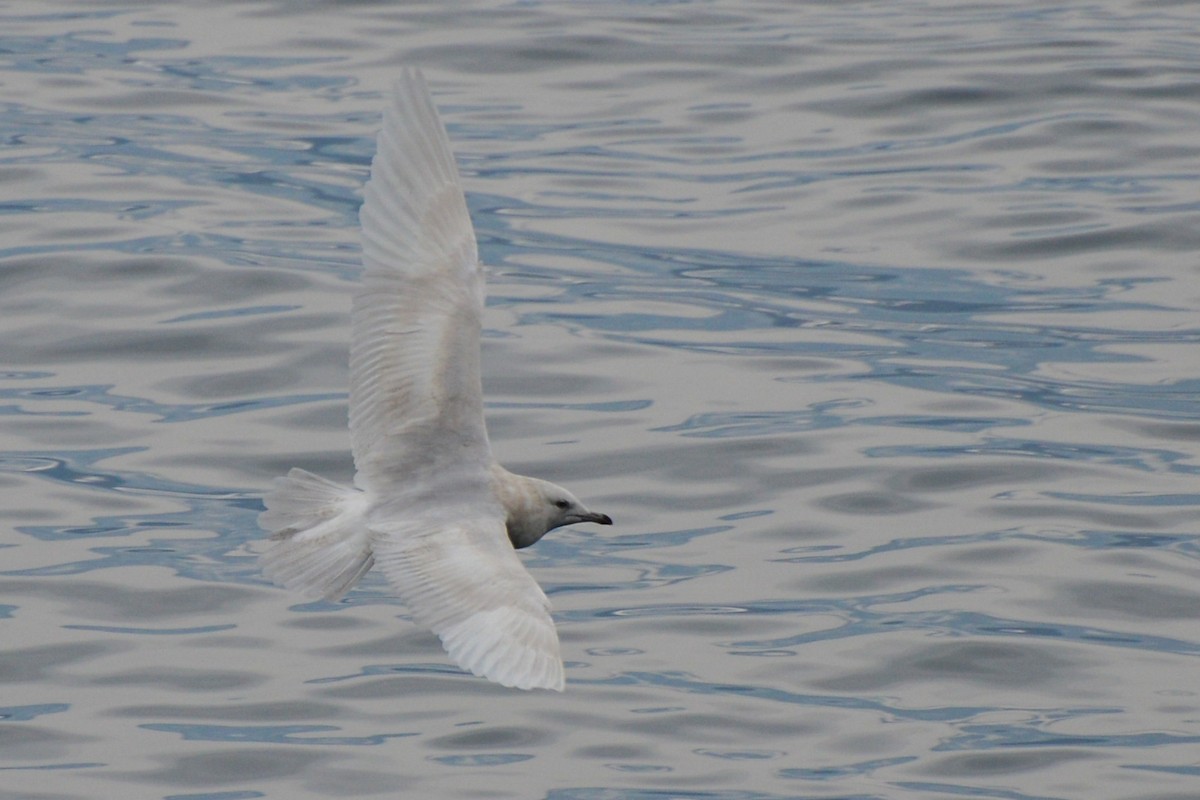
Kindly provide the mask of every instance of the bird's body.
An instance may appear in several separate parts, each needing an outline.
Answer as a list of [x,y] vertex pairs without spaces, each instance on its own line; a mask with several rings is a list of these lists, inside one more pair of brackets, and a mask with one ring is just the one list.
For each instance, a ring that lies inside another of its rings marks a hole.
[[340,597],[377,563],[418,622],[436,633],[455,662],[474,673],[511,687],[563,689],[563,668],[548,599],[522,565],[513,548],[529,547],[554,527],[588,521],[611,525],[609,517],[588,511],[571,493],[546,481],[512,474],[494,461],[485,429],[480,372],[480,338],[484,296],[484,274],[449,142],[420,73],[410,69],[397,84],[381,130],[362,209],[364,275],[353,302],[350,365],[350,433],[356,469],[355,488],[342,486],[295,468],[267,494],[260,525],[271,532],[271,544],[261,558],[263,570],[273,581],[311,596]]

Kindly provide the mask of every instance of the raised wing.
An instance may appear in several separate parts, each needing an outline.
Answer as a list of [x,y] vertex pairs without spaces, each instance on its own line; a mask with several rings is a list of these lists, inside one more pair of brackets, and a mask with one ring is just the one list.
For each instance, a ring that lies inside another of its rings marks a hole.
[[491,460],[483,421],[479,358],[484,276],[478,258],[475,238],[450,146],[423,78],[417,70],[407,70],[397,83],[385,113],[361,213],[364,271],[362,286],[353,301],[350,370],[350,427],[359,485],[367,489],[387,474],[389,483],[428,466],[427,458],[440,459],[450,453],[486,464]]
[[484,284],[473,231],[448,141],[420,73],[408,70],[397,84],[384,118],[362,210],[364,276],[352,310],[350,422],[358,485],[373,498],[366,519],[373,558],[418,622],[437,633],[454,662],[476,674],[508,686],[562,690],[564,679],[558,641],[546,596],[523,567],[508,539],[502,510],[489,495],[491,456],[483,420],[479,357]]
[[561,691],[564,686],[564,674],[555,627],[550,615],[548,599],[520,561],[507,539],[503,522],[488,515],[459,518],[452,521],[405,521],[382,533],[373,527],[375,560],[418,623],[437,633],[450,657],[463,668],[502,685],[525,689],[541,688]]

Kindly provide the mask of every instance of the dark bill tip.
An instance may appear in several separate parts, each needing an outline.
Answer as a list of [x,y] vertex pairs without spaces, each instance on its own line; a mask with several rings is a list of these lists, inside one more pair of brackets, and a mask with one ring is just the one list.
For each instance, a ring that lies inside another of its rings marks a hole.
[[613,523],[612,518],[605,514],[593,514],[588,521],[603,525],[612,525]]

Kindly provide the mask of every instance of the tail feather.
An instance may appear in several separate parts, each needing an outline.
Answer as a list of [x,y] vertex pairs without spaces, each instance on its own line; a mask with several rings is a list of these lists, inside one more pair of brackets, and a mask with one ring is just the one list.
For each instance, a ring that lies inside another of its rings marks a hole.
[[366,506],[365,495],[357,489],[343,486],[300,469],[292,469],[285,478],[276,478],[273,488],[263,499],[267,509],[258,516],[259,526],[271,532],[269,548],[258,559],[264,574],[274,582],[308,596],[336,600],[345,594],[375,562],[364,517]]

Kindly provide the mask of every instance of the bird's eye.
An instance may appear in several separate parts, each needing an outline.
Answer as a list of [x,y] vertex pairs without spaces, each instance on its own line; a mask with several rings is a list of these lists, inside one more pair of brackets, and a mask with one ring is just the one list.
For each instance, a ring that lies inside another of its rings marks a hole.
[[570,505],[568,501],[564,499],[560,499],[555,501],[555,505],[558,509],[562,510],[566,510]]

